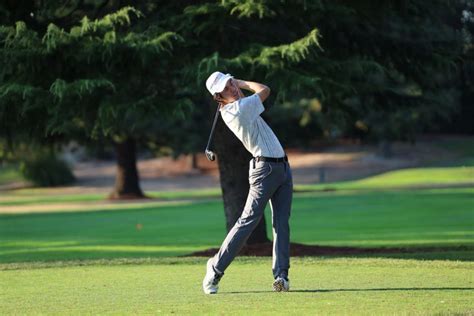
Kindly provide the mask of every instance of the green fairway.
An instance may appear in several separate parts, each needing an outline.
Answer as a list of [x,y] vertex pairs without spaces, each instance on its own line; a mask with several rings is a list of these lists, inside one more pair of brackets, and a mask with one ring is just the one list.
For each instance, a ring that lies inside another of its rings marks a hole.
[[328,259],[293,259],[290,277],[291,291],[287,293],[275,293],[271,291],[271,258],[260,259],[244,257],[238,259],[230,266],[220,284],[220,290],[217,295],[207,296],[202,293],[201,282],[204,274],[205,260],[193,258],[125,261],[120,260],[92,262],[84,266],[74,263],[63,266],[55,264],[41,268],[34,265],[11,266],[11,270],[0,271],[1,314],[52,314],[56,315],[113,314],[250,314],[254,315],[271,314],[351,314],[370,315],[395,314],[468,314],[474,310],[472,270],[474,266],[473,262],[426,261],[387,259],[352,259],[348,258]]
[[[0,215],[0,262],[112,258],[129,257],[155,257],[181,255],[219,245],[225,235],[223,206],[221,201],[190,201],[175,205],[139,204],[135,207],[128,205],[126,209],[101,211],[86,211],[7,215]],[[471,250],[474,243],[474,188],[457,188],[410,191],[302,193],[295,196],[291,219],[292,241],[310,244],[366,247],[379,246],[469,246]],[[467,259],[472,257],[472,251],[467,251],[459,257]],[[270,233],[271,226],[270,215],[267,207],[268,228]]]
[[[431,251],[415,251],[411,253],[388,253],[292,258],[290,271],[291,293],[275,293],[271,291],[271,258],[238,257],[225,273],[218,296],[204,296],[201,287],[206,258],[178,257],[196,251],[219,246],[225,234],[223,207],[218,189],[163,193],[151,192],[157,200],[119,203],[99,202],[105,197],[99,194],[73,195],[52,195],[41,189],[19,190],[0,199],[0,208],[23,207],[23,213],[0,214],[0,314],[51,314],[55,315],[112,314],[339,314],[470,314],[474,309],[474,286],[473,282],[474,258],[474,187],[469,186],[471,168],[455,167],[396,171],[358,181],[346,182],[333,191],[325,192],[325,185],[304,186],[301,193],[295,193],[291,222],[291,237],[293,242],[321,245],[367,247],[402,247],[406,248],[433,247]],[[428,184],[462,184],[468,187],[405,189],[420,184],[424,181]],[[266,214],[269,235],[271,231],[270,211],[267,206]],[[28,207],[36,207],[43,204],[44,210],[28,213]]]

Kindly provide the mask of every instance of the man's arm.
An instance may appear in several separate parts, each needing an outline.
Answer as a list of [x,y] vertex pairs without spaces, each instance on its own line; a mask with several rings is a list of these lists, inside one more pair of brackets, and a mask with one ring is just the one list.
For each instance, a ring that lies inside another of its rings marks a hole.
[[270,94],[270,89],[268,86],[255,82],[236,79],[233,79],[239,88],[251,91],[255,93],[259,96],[262,103]]

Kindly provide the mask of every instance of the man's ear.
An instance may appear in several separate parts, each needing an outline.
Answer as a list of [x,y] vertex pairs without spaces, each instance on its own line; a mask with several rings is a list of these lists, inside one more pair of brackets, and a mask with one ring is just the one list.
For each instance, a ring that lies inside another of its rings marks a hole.
[[224,99],[223,99],[221,94],[220,93],[216,93],[214,96],[214,100],[219,101],[217,102],[221,101],[224,101]]

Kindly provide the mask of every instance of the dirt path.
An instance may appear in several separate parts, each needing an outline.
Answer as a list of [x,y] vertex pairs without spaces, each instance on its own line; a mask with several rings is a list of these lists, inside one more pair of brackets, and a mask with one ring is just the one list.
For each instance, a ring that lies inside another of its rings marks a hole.
[[[355,144],[338,145],[318,152],[289,151],[288,156],[292,167],[295,184],[303,184],[320,183],[321,177],[324,176],[324,181],[329,182],[361,178],[390,170],[416,166],[427,162],[435,157],[451,158],[452,154],[429,143],[421,143],[414,146],[398,142],[394,147],[394,155],[390,159],[382,158],[376,154],[377,150],[376,146],[363,146]],[[198,155],[198,170],[191,170],[190,157],[180,157],[176,160],[165,158],[141,160],[138,164],[142,188],[146,191],[151,190],[162,191],[219,187],[219,179],[217,163],[208,162],[204,155]],[[89,163],[78,163],[74,171],[79,180],[75,186],[77,190],[109,192],[114,183],[115,175],[115,164],[110,162]]]
[[[456,154],[437,145],[435,139],[420,140],[416,145],[398,142],[393,144],[393,156],[389,158],[382,158],[377,153],[377,147],[372,145],[362,145],[351,143],[344,143],[316,151],[289,150],[288,154],[293,173],[295,184],[309,184],[357,179],[396,169],[419,166],[442,159],[446,161],[456,158]],[[216,162],[208,162],[203,154],[198,156],[198,169],[192,169],[190,156],[182,156],[175,160],[169,158],[139,159],[138,166],[143,191],[172,191],[202,188],[219,188],[219,176]],[[91,161],[76,163],[73,170],[78,180],[73,186],[45,189],[44,194],[56,194],[109,193],[114,184],[116,167],[114,161]],[[17,183],[2,187],[3,190],[22,185]]]

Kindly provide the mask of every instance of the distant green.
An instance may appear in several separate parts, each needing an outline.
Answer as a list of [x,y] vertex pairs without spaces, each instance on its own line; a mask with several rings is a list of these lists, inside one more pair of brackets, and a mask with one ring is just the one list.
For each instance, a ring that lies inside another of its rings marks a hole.
[[347,189],[354,190],[375,189],[412,188],[423,187],[444,186],[457,185],[474,186],[474,167],[460,166],[456,167],[443,167],[421,168],[409,168],[386,172],[358,180],[337,182],[324,184],[304,185],[297,186],[297,189],[304,190],[314,190],[335,189],[342,190]]

